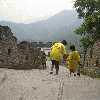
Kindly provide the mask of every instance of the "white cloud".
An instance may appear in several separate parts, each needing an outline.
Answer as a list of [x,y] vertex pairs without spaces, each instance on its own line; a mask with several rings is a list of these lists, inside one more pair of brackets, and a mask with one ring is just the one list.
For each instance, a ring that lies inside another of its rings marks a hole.
[[73,6],[72,0],[0,0],[0,16],[3,18],[14,21],[19,22],[23,22],[28,23],[26,22],[36,21],[42,19],[44,19],[57,13],[63,10],[68,9],[72,9],[72,4]]

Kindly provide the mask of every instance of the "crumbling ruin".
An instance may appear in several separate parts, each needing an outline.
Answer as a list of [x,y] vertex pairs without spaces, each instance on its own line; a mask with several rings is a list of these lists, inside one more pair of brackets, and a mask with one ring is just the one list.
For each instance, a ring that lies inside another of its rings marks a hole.
[[41,64],[41,49],[39,48],[33,48],[30,42],[24,41],[23,41],[18,44],[17,43],[17,39],[13,34],[11,31],[11,29],[7,26],[0,26],[0,67],[5,66],[11,65],[9,66],[14,68],[14,66],[19,68],[21,67],[25,67],[30,68],[28,67],[35,68],[39,68],[39,67]]
[[13,37],[13,33],[12,33],[10,28],[7,26],[0,26],[0,64],[15,64],[19,63],[17,53],[17,39],[14,35]]

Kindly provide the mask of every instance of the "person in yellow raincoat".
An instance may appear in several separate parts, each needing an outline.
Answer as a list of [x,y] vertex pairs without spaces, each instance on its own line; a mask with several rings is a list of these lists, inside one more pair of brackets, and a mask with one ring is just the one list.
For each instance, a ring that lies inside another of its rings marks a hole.
[[74,45],[71,45],[70,47],[71,53],[70,51],[69,55],[67,59],[67,63],[69,71],[70,71],[70,76],[73,72],[75,77],[76,76],[75,72],[76,72],[78,64],[80,63],[80,56],[78,51],[76,50]]
[[53,74],[53,69],[55,65],[56,72],[56,75],[58,75],[59,67],[59,63],[60,65],[61,59],[62,59],[65,54],[66,56],[66,50],[65,45],[67,45],[67,44],[66,40],[61,41],[63,42],[58,42],[57,44],[57,42],[53,44],[52,48],[51,46],[50,56],[52,64],[51,70],[50,74]]

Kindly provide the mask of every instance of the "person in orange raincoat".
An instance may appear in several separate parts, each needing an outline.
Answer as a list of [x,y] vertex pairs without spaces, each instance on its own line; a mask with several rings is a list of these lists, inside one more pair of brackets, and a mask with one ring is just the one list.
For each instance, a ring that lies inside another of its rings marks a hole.
[[[79,66],[80,60],[80,56],[78,51],[76,50],[74,45],[71,45],[70,47],[71,53],[70,51],[69,55],[67,59],[67,62],[66,62],[68,66],[69,72],[70,70],[70,75],[73,73],[75,73],[77,69],[78,64]],[[73,75],[76,76],[76,74]]]
[[56,43],[58,42],[54,43],[55,44],[51,47],[50,56],[52,64],[51,70],[50,74],[53,74],[53,69],[55,65],[56,72],[56,75],[58,75],[59,67],[59,63],[60,65],[61,59],[62,59],[65,54],[66,56],[66,50],[65,45],[67,45],[67,44],[66,40],[61,41],[63,42],[60,42]]

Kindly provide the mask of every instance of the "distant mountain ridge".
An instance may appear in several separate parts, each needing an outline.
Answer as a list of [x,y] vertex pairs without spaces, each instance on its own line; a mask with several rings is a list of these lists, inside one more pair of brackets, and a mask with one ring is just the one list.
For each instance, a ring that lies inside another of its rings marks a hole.
[[67,11],[63,11],[51,17],[46,20],[40,21],[33,23],[28,24],[18,23],[4,21],[0,21],[0,25],[4,25],[9,26],[12,30],[12,32],[14,32],[16,36],[19,40],[31,40],[38,41],[36,40],[45,41],[60,40],[65,39],[69,41],[73,40],[71,41],[77,40],[78,37],[72,32],[79,26],[82,21],[77,18],[77,14],[76,11],[72,10],[65,10]]

